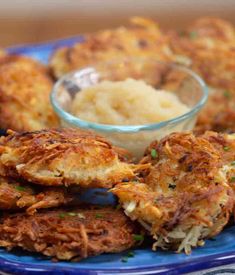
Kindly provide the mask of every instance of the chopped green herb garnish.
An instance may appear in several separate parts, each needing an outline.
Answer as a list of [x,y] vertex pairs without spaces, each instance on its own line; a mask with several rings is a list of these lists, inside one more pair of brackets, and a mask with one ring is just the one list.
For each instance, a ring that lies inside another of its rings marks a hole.
[[140,234],[134,234],[133,237],[134,240],[137,241],[143,241],[144,240],[144,236]]
[[181,37],[185,36],[185,32],[181,30],[179,32],[178,30],[178,35]]
[[65,216],[65,213],[60,213],[59,216],[61,218],[65,218],[66,214]]
[[225,90],[224,93],[224,97],[229,98],[231,97],[231,95],[229,91],[227,90]]
[[103,218],[103,215],[101,214],[97,214],[96,213],[95,218]]
[[67,215],[72,217],[77,216],[77,213],[72,212],[68,212]]
[[25,191],[26,188],[22,186],[15,186],[15,189],[19,191]]
[[190,35],[190,39],[194,39],[198,37],[198,33],[194,31],[192,31],[191,33],[190,31],[189,37]]
[[235,161],[233,161],[232,160],[231,165],[235,166]]
[[235,182],[235,176],[234,176],[230,178],[230,182]]
[[127,257],[134,257],[135,255],[136,254],[132,251],[130,251],[127,253]]
[[125,263],[128,262],[128,259],[135,256],[135,255],[133,251],[129,251],[126,256],[122,257],[121,260],[121,261]]
[[156,149],[151,149],[151,157],[154,159],[156,159],[158,155],[158,151],[157,153]]
[[230,148],[227,146],[225,146],[223,147],[224,151],[229,151]]
[[124,257],[120,260],[125,263],[128,262],[128,257]]

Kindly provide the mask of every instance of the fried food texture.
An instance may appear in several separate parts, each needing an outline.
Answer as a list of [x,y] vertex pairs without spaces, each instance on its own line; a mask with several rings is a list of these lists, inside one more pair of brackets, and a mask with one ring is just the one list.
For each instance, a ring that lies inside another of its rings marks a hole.
[[[235,180],[235,134],[223,134],[212,132],[207,132],[202,135],[202,136],[208,140],[216,149],[220,154],[222,160],[223,166],[220,171],[220,177],[225,179],[229,182],[228,183],[233,190],[235,195],[235,184],[234,186]],[[234,214],[235,212],[235,206],[234,208]]]
[[33,132],[15,133],[11,133],[6,137],[0,138],[0,173],[4,176],[9,176],[24,179],[31,182],[43,185],[51,185],[55,186],[62,185],[68,186],[73,184],[83,187],[98,187],[109,188],[114,184],[123,180],[135,178],[139,169],[145,168],[146,165],[139,165],[129,164],[119,159],[119,151],[115,148],[105,139],[91,132],[75,129],[66,128],[64,129],[52,129]]
[[[218,234],[227,223],[232,213],[234,202],[234,194],[229,181],[225,172],[227,165],[224,155],[224,149],[218,149],[218,142],[222,142],[226,148],[227,142],[224,137],[210,131],[203,136],[197,137],[190,133],[174,133],[164,138],[158,142],[153,142],[147,150],[146,154],[141,163],[152,162],[152,167],[149,173],[145,177],[145,183],[124,183],[116,185],[111,191],[117,195],[127,215],[133,220],[138,220],[151,234],[155,240],[153,248],[172,249],[178,252],[185,251],[188,255],[193,247],[203,245],[205,239],[212,237]],[[214,138],[214,143],[209,140]],[[233,153],[234,158],[235,148],[234,146]]]
[[53,83],[44,66],[37,62],[27,57],[6,55],[6,56],[0,58],[0,122],[1,128],[19,131],[28,131],[39,130],[45,128],[55,127],[59,125],[59,121],[52,108],[50,105],[49,96],[53,86]]
[[225,133],[235,133],[235,90],[211,89],[211,95],[209,96],[208,101],[205,106],[199,114],[196,125],[194,129],[194,133],[201,134],[209,130]]
[[25,209],[27,213],[31,215],[35,213],[39,209],[46,208],[50,208],[57,207],[62,205],[66,205],[74,200],[75,197],[68,193],[66,189],[53,187],[41,188],[36,188],[36,186],[31,185],[28,183],[23,183],[12,179],[0,177],[0,210],[8,210],[13,211]]
[[187,66],[199,74],[204,80],[209,87],[211,91],[207,105],[201,112],[197,123],[196,132],[198,133],[202,133],[208,130],[223,132],[235,132],[235,125],[234,121],[235,113],[234,108],[235,88],[235,29],[233,25],[226,21],[218,18],[208,17],[204,17],[197,20],[180,32],[172,31],[169,34],[169,41],[172,52],[173,52],[175,61]]
[[[136,57],[141,58],[154,58],[160,60],[170,60],[171,55],[167,41],[156,23],[148,19],[139,17],[132,17],[130,26],[126,27],[121,27],[114,29],[101,31],[85,36],[85,41],[82,43],[78,43],[71,47],[61,48],[55,51],[51,58],[50,65],[56,78],[58,78],[71,71],[80,69],[93,64],[101,64],[112,60],[116,60],[120,62],[118,65],[123,73],[121,76],[131,77],[140,77],[147,74],[144,72],[147,68],[149,74],[154,74],[149,67],[144,62],[140,67],[140,62],[135,66],[135,62],[127,61],[122,62],[121,60],[128,58],[128,59]],[[111,64],[105,69],[108,74],[111,67]],[[114,77],[113,75],[109,75],[109,77]]]
[[205,18],[201,18],[192,23],[189,27],[179,33],[175,32],[170,32],[169,41],[172,50],[175,56],[175,60],[181,61],[192,68],[195,71],[211,86],[215,88],[228,89],[234,89],[235,81],[235,29],[230,23],[224,20],[216,18],[207,17]]
[[0,245],[10,250],[15,247],[19,247],[32,252],[38,252],[44,255],[52,257],[61,260],[77,260],[104,253],[118,253],[134,246],[136,243],[132,235],[138,233],[137,228],[124,214],[122,211],[110,208],[92,209],[85,209],[75,208],[70,210],[58,209],[54,211],[46,211],[30,216],[23,214],[8,215],[2,218],[0,222]]

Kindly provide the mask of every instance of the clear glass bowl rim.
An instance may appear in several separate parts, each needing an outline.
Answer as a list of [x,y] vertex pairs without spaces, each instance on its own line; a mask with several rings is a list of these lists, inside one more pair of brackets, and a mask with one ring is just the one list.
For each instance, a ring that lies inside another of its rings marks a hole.
[[[56,99],[56,95],[58,88],[64,80],[79,71],[87,70],[90,67],[85,67],[79,70],[76,70],[66,74],[57,81],[53,87],[52,91],[50,95],[50,100],[53,107],[55,111],[61,119],[70,124],[80,128],[91,129],[96,131],[107,132],[132,133],[143,131],[151,131],[156,130],[162,128],[166,126],[173,125],[192,117],[198,113],[207,101],[208,95],[208,88],[202,78],[190,69],[183,66],[172,63],[163,62],[156,60],[155,62],[160,64],[167,65],[185,72],[195,79],[199,85],[202,91],[202,96],[199,102],[189,111],[179,116],[172,119],[156,123],[147,124],[141,125],[116,125],[104,124],[96,123],[84,120],[74,116],[70,113],[61,108]],[[105,63],[111,63],[110,61]]]

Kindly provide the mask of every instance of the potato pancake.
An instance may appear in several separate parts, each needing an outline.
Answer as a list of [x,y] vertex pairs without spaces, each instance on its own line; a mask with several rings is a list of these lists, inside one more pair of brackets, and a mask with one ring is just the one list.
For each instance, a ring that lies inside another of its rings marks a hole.
[[[166,37],[164,36],[156,23],[148,19],[139,17],[134,17],[130,20],[132,24],[128,27],[120,27],[116,29],[108,30],[104,30],[93,34],[85,35],[85,41],[82,43],[78,43],[71,47],[60,48],[55,51],[51,58],[50,65],[55,77],[58,78],[71,71],[83,68],[93,64],[94,65],[101,64],[115,59],[119,62],[123,72],[122,76],[138,76],[146,75],[146,68],[150,74],[154,74],[149,67],[144,63],[140,66],[139,62],[136,66],[134,61],[132,62],[127,60],[122,63],[123,59],[136,57],[143,58],[154,58],[160,60],[170,60],[171,55]],[[107,73],[109,73],[110,65],[106,69]]]
[[52,211],[44,211],[31,216],[25,214],[19,213],[11,215],[5,215],[0,221],[0,246],[5,247],[9,250],[15,247],[19,247],[25,250],[33,252],[37,252],[55,259],[64,260],[80,260],[87,257],[97,255],[104,253],[117,253],[133,247],[138,243],[135,239],[135,234],[139,233],[138,227],[126,217],[122,211],[109,208],[93,209],[73,208],[68,210],[64,209],[59,209]]
[[[209,132],[204,136],[196,137],[190,133],[174,133],[164,138],[158,142],[153,142],[147,151],[142,163],[152,162],[152,167],[149,172],[145,177],[145,183],[124,183],[116,185],[111,191],[117,195],[127,215],[133,220],[138,220],[151,234],[155,240],[153,248],[172,249],[178,252],[185,251],[188,255],[191,251],[191,248],[204,244],[204,239],[212,237],[218,234],[228,222],[233,210],[235,196],[228,179],[226,169],[228,164],[223,154],[226,150],[228,141],[223,137],[222,150],[218,148],[218,140],[216,143],[216,133]],[[233,156],[235,160],[235,143],[233,149]],[[214,143],[209,140],[214,138]],[[221,137],[217,137],[221,141]]]
[[110,144],[106,139],[91,132],[73,128],[63,128],[61,129],[52,129],[33,132],[15,133],[11,133],[7,136],[0,139],[0,174],[3,176],[9,176],[26,180],[35,183],[43,185],[63,185],[67,186],[72,185],[79,185],[82,187],[99,187],[108,188],[121,181],[135,178],[138,172],[145,169],[146,165],[135,165],[122,161],[123,157],[119,158],[119,154],[120,150]]
[[8,210],[13,211],[26,209],[27,214],[34,214],[38,209],[45,208],[50,208],[57,207],[62,205],[66,205],[71,202],[75,201],[76,195],[72,195],[68,193],[68,191],[64,188],[49,187],[43,188],[38,188],[34,185],[29,185],[31,184],[7,178],[0,177],[0,210]]
[[30,58],[21,56],[12,56],[8,55],[4,57],[0,57],[0,127],[6,129],[10,129],[18,131],[30,131],[39,130],[45,128],[57,127],[59,125],[59,121],[50,104],[49,96],[53,86],[53,82],[44,66]]

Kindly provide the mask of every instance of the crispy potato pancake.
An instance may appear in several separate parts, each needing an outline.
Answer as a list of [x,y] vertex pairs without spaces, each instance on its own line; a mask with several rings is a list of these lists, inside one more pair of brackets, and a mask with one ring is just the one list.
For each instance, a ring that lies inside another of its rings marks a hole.
[[214,89],[209,97],[208,101],[205,106],[199,114],[194,132],[198,134],[202,134],[206,131],[211,130],[218,132],[229,133],[235,133],[235,91],[229,90],[224,90]]
[[[203,136],[203,138],[206,138],[220,153],[221,159],[222,157],[223,166],[221,170],[220,169],[220,174],[222,178],[224,177],[227,179],[228,183],[233,190],[235,194],[235,142],[235,134],[222,134],[210,132],[206,132]],[[235,205],[234,207],[234,216],[235,214]],[[235,195],[234,196],[235,199]]]
[[235,40],[235,30],[233,25],[229,22],[225,20],[219,18],[213,17],[201,17],[193,22],[188,28],[186,31],[186,33],[192,36],[193,36],[192,32],[196,32],[195,36],[197,37],[214,39],[215,40],[219,40],[226,43],[229,42],[234,42]]
[[[71,71],[92,65],[102,63],[114,59],[119,61],[120,63],[121,70],[125,76],[138,76],[146,75],[146,68],[145,63],[141,67],[139,62],[136,66],[133,62],[126,64],[122,64],[121,60],[133,57],[148,57],[160,60],[169,60],[171,56],[166,38],[164,37],[156,23],[146,18],[135,17],[130,20],[132,24],[128,27],[122,27],[110,30],[105,30],[85,36],[85,41],[82,43],[78,43],[71,47],[61,48],[55,51],[55,52],[51,58],[50,65],[55,77],[58,78]],[[153,72],[149,68],[148,72],[153,75]],[[105,69],[109,72],[110,67]],[[110,77],[114,77],[111,74]]]
[[59,121],[52,108],[50,105],[49,96],[52,89],[53,83],[44,66],[37,62],[27,57],[19,56],[10,56],[8,55],[4,57],[0,57],[0,122],[1,128],[19,131],[28,131],[39,130],[45,128],[56,127],[59,125]]
[[220,19],[214,18],[201,18],[186,29],[179,33],[175,32],[170,32],[169,41],[172,50],[175,56],[175,60],[186,64],[183,65],[188,65],[195,71],[201,75],[208,84],[215,88],[230,89],[234,89],[235,81],[235,29],[230,23]]
[[64,129],[52,129],[33,132],[17,133],[11,133],[6,137],[0,138],[0,173],[4,176],[9,176],[24,179],[31,182],[43,185],[63,185],[67,186],[72,185],[78,185],[82,187],[99,187],[108,188],[121,181],[135,178],[138,171],[147,166],[130,164],[120,160],[118,155],[119,151],[115,148],[105,139],[91,132],[75,129],[66,128]]
[[[227,162],[223,154],[228,142],[224,137],[212,132],[209,132],[202,136],[197,137],[190,133],[174,133],[164,138],[158,142],[153,142],[146,152],[146,156],[143,158],[142,163],[152,162],[152,167],[149,172],[145,177],[145,183],[124,183],[116,185],[112,192],[117,195],[127,215],[133,220],[137,220],[148,230],[156,241],[152,248],[172,249],[178,252],[185,251],[188,255],[191,251],[191,247],[195,247],[203,244],[204,239],[217,235],[227,223],[232,212],[235,197],[226,173]],[[235,143],[233,149],[233,156],[235,160]],[[222,149],[217,149],[222,144]],[[210,139],[215,140],[212,143]]]
[[206,107],[202,110],[197,123],[196,132],[198,133],[202,133],[208,130],[224,132],[235,132],[235,123],[233,117],[235,117],[234,105],[235,91],[235,29],[233,25],[226,21],[218,18],[204,17],[197,20],[184,30],[179,33],[174,31],[169,33],[169,42],[176,61],[190,67],[200,75],[211,88],[212,92],[209,96],[209,100]]
[[10,250],[15,247],[20,247],[26,250],[39,253],[61,260],[79,260],[87,257],[104,253],[118,253],[134,246],[136,242],[133,234],[139,233],[138,228],[127,218],[122,211],[110,208],[92,209],[85,209],[75,208],[70,210],[60,209],[53,211],[46,211],[30,216],[18,213],[13,215],[4,216],[0,221],[0,246],[5,247]]
[[0,210],[10,210],[12,211],[22,209],[26,209],[27,214],[33,215],[38,209],[45,208],[50,208],[57,207],[62,205],[66,205],[71,202],[75,201],[75,197],[71,194],[64,188],[48,187],[39,189],[34,186],[27,183],[23,183],[12,179],[0,177]]

